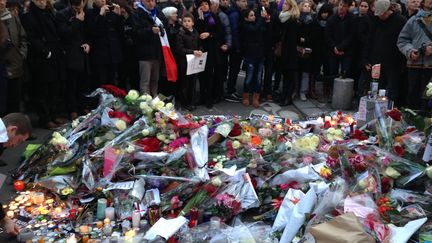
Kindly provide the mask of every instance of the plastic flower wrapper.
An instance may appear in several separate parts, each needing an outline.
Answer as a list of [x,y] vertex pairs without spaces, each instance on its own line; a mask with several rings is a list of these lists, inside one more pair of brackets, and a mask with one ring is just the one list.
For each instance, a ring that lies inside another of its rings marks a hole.
[[391,232],[390,241],[390,242],[395,243],[403,243],[408,242],[408,241],[415,232],[419,230],[422,225],[427,221],[427,218],[422,218],[420,219],[414,220],[409,222],[403,226],[402,227],[398,227],[392,224],[389,224],[389,228]]
[[373,214],[377,212],[377,206],[375,202],[370,196],[369,194],[360,194],[352,196],[347,196],[344,201],[344,213],[347,213],[352,212],[358,217],[362,219],[366,219],[366,218],[369,214]]
[[295,206],[305,195],[301,190],[289,189],[284,198],[278,212],[275,220],[274,221],[272,228],[272,232],[278,231],[284,229],[292,214]]
[[421,193],[415,191],[402,189],[397,188],[390,191],[390,197],[399,202],[402,206],[412,204],[420,204],[421,206],[426,208],[430,207],[430,203],[432,200],[432,196],[430,195],[421,194]]
[[405,134],[401,136],[401,143],[404,145],[405,151],[413,155],[419,154],[418,153],[424,144],[425,140],[425,136],[423,132],[420,132],[416,131],[418,132],[413,132]]
[[428,178],[427,172],[429,167],[427,167],[421,164],[408,160],[387,152],[380,148],[375,146],[371,146],[375,150],[379,156],[383,156],[387,161],[386,163],[383,159],[382,162],[387,164],[383,164],[383,174],[395,180],[396,185],[400,187],[404,187],[413,182],[420,183],[419,178]]
[[200,224],[197,226],[188,230],[183,231],[179,233],[179,242],[198,242],[198,238],[202,242],[212,242],[216,243],[221,242],[228,242],[228,233],[231,232],[232,228],[219,220],[216,220],[216,217],[211,221]]
[[95,189],[95,183],[96,185],[95,179],[93,173],[94,169],[93,166],[88,158],[89,157],[85,157],[83,164],[82,179],[81,179],[84,185],[91,191],[94,189]]
[[91,154],[91,157],[98,156],[100,156],[106,148],[115,146],[120,144],[129,140],[133,137],[139,135],[142,131],[143,129],[148,128],[148,122],[146,117],[142,117],[140,118],[134,122],[134,124],[125,130],[113,140],[107,143],[101,148],[97,150]]
[[377,132],[379,136],[380,140],[380,144],[388,151],[391,151],[393,146],[393,137],[391,129],[393,120],[390,118],[386,117],[378,103],[375,106],[375,110],[376,126]]
[[298,183],[302,183],[321,179],[320,175],[319,174],[320,168],[325,164],[319,164],[317,165],[309,165],[298,169],[290,170],[276,176],[271,180],[270,185],[277,185],[284,184],[288,183],[292,181],[297,181]]
[[317,199],[317,195],[315,189],[311,188],[305,195],[293,208],[292,213],[287,222],[281,237],[280,242],[291,242],[294,238],[300,229],[304,224],[307,216],[312,212],[313,208],[316,203]]

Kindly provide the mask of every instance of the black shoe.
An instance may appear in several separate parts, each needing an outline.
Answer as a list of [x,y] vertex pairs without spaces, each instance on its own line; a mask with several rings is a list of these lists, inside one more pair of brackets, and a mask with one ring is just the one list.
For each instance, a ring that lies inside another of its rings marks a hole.
[[290,99],[288,99],[279,103],[280,106],[287,106],[292,105],[292,100]]
[[233,93],[231,94],[224,95],[226,96],[224,97],[226,101],[231,102],[240,102],[240,98],[237,94]]
[[183,108],[189,111],[189,112],[193,112],[191,111],[195,110],[195,107],[191,105],[183,105]]
[[0,161],[0,167],[3,167],[8,165],[5,161],[1,160]]

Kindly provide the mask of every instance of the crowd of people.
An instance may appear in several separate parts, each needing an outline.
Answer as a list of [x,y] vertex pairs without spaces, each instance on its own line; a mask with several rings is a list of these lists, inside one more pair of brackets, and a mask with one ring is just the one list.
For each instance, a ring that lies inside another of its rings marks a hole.
[[[356,97],[364,96],[369,89],[371,66],[381,64],[380,88],[387,89],[387,96],[399,106],[405,105],[414,109],[424,109],[426,103],[420,96],[432,75],[432,0],[395,0],[338,0],[303,0],[299,2],[292,0],[196,0],[192,2],[173,0],[157,3],[153,0],[64,0],[0,0],[1,37],[0,60],[0,114],[23,111],[23,103],[29,104],[25,108],[37,111],[41,127],[56,128],[62,121],[56,116],[65,110],[71,120],[92,107],[92,103],[83,96],[103,84],[111,84],[153,95],[161,94],[176,97],[177,104],[192,112],[198,104],[209,108],[224,99],[258,107],[263,100],[279,102],[282,106],[290,105],[295,95],[304,101],[309,98],[316,99],[318,92],[323,99],[330,98],[334,77],[354,78]],[[207,52],[205,71],[197,74],[186,75],[187,66],[186,55],[191,54],[198,57]],[[236,90],[240,69],[246,70],[242,90]],[[323,91],[316,92],[316,80],[323,82]]]

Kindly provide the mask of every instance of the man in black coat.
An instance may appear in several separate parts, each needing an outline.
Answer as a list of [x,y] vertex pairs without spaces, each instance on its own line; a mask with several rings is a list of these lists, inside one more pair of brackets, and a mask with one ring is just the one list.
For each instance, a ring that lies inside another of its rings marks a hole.
[[379,84],[379,89],[387,89],[387,96],[397,104],[398,106],[401,99],[399,92],[401,81],[402,71],[404,70],[405,58],[398,49],[396,44],[400,33],[406,22],[406,18],[400,14],[392,11],[390,7],[390,0],[378,0],[375,4],[375,17],[372,18],[369,30],[369,34],[363,54],[364,58],[364,66],[369,72],[373,64],[381,64],[381,68]]
[[32,76],[32,80],[30,84],[33,98],[36,106],[40,124],[49,128],[56,128],[57,126],[54,121],[54,117],[57,100],[57,96],[59,93],[59,87],[61,87],[61,63],[63,52],[60,43],[60,39],[53,12],[47,5],[47,0],[33,0],[30,4],[28,12],[23,15],[22,19],[22,23],[26,31],[29,44],[28,56],[30,69]]
[[118,74],[119,65],[122,61],[123,57],[122,52],[122,45],[124,26],[124,20],[121,14],[120,6],[116,4],[107,4],[106,0],[95,0],[94,2],[93,9],[88,10],[85,15],[85,24],[89,40],[92,45],[90,53],[94,77],[94,89],[104,84],[114,84]]
[[79,107],[79,104],[83,105],[84,94],[86,90],[85,88],[87,84],[87,56],[90,51],[90,46],[86,38],[84,28],[84,23],[85,17],[83,0],[70,0],[70,6],[56,13],[56,19],[63,46],[65,53],[65,65],[67,76],[66,88],[68,92],[66,92],[68,102],[66,104],[72,120],[78,117],[78,112],[86,107]]
[[157,10],[155,0],[141,0],[136,11],[132,16],[133,27],[135,32],[136,54],[139,62],[140,84],[140,92],[150,94],[153,96],[157,95],[158,91],[158,84],[160,76],[159,72],[161,67],[163,64],[163,57],[160,36],[166,34],[165,26],[168,26],[167,22],[163,14]]
[[330,48],[329,53],[330,51],[329,58],[330,74],[335,78],[339,73],[339,66],[341,66],[342,75],[347,77],[351,77],[352,59],[352,51],[353,53],[352,41],[354,32],[353,25],[353,21],[354,17],[348,10],[351,5],[352,0],[341,0],[339,3],[336,14],[332,15],[329,19],[326,26],[326,39],[327,43]]

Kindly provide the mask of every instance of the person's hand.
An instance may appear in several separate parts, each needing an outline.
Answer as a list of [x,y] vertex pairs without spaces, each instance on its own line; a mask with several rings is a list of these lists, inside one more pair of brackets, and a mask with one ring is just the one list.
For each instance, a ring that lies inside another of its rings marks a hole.
[[105,6],[102,6],[100,10],[100,14],[101,16],[105,16],[108,11],[109,13],[109,6],[107,5],[103,5]]
[[266,10],[264,9],[262,9],[261,12],[261,17],[266,18],[267,14]]
[[409,58],[413,61],[417,61],[419,57],[419,55],[418,50],[414,49],[412,50],[411,50]]
[[10,218],[6,217],[4,220],[3,226],[7,234],[11,235],[12,236],[17,236],[19,232],[19,228],[16,225]]
[[152,27],[152,30],[154,34],[158,34],[160,31],[159,27]]
[[81,21],[84,21],[85,14],[84,11],[80,11],[82,12],[77,13],[75,17],[77,19]]
[[198,50],[194,50],[193,54],[197,57],[201,57],[203,53],[201,52],[203,51]]
[[204,19],[204,15],[202,10],[200,6],[197,11],[198,11],[198,13],[199,19],[203,20]]
[[81,46],[86,54],[88,54],[90,52],[90,48],[89,44],[86,43],[82,45]]
[[113,4],[114,9],[113,10],[114,13],[120,16],[121,16],[121,9],[119,5],[117,4]]
[[372,69],[372,65],[370,64],[366,64],[365,67],[366,70],[369,71]]
[[228,45],[225,44],[220,47],[223,52],[226,52],[228,49]]
[[432,55],[432,46],[431,45],[427,45],[426,48],[425,52],[425,56],[429,56]]
[[207,32],[204,32],[200,34],[200,39],[204,40],[205,39],[206,39],[211,35]]

